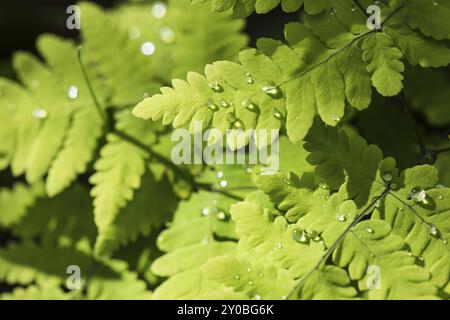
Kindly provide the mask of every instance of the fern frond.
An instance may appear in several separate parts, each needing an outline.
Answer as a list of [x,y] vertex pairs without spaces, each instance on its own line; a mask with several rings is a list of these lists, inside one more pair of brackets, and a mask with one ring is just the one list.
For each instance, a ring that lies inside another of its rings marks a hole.
[[48,283],[41,283],[36,285],[32,285],[25,288],[18,288],[14,289],[11,293],[7,293],[0,295],[0,300],[69,300],[73,298],[73,294],[64,292],[57,282],[52,282]]
[[[371,100],[371,84],[381,94],[387,96],[397,95],[403,89],[402,74],[404,67],[402,60],[405,56],[410,60],[425,66],[447,65],[450,61],[450,52],[446,42],[428,38],[417,30],[409,29],[413,36],[406,38],[398,37],[393,28],[403,19],[408,19],[409,12],[403,6],[391,8],[383,4],[386,14],[382,32],[369,31],[366,26],[367,17],[359,10],[351,10],[352,1],[335,1],[335,15],[325,11],[315,15],[306,15],[304,24],[291,23],[286,26],[285,34],[288,45],[268,39],[258,41],[259,50],[249,49],[241,52],[239,56],[240,63],[221,61],[205,66],[205,76],[192,72],[188,74],[186,81],[176,79],[172,81],[172,87],[161,87],[161,93],[144,100],[135,107],[134,114],[145,119],[160,120],[175,127],[189,125],[192,132],[194,121],[202,121],[204,127],[213,127],[224,131],[229,128],[263,129],[278,129],[286,125],[288,135],[293,142],[301,140],[312,126],[314,115],[318,114],[327,125],[336,126],[344,115],[345,101],[358,110],[367,109]],[[414,58],[408,53],[411,46],[417,46],[417,39],[422,39],[427,46],[434,47],[438,51],[431,57],[427,50],[414,51]]]
[[359,136],[350,134],[333,128],[328,128],[317,122],[306,139],[305,147],[310,153],[307,157],[308,161],[315,166],[315,172],[330,189],[337,190],[342,187],[347,192],[348,198],[354,198],[358,206],[365,205],[372,196],[384,189],[386,182],[391,182],[396,175],[395,161],[391,158],[384,159],[381,150],[377,147],[373,145],[367,145],[366,141]]
[[[91,176],[90,181],[94,186],[90,194],[94,197],[95,221],[101,235],[114,220],[119,213],[120,209],[125,207],[126,204],[133,199],[135,190],[141,186],[141,179],[146,170],[146,162],[149,157],[149,154],[133,144],[111,133],[107,137],[108,143],[100,150],[100,157],[94,165],[96,172]],[[155,141],[156,137],[152,126],[148,126],[144,121],[132,117],[127,109],[117,113],[117,128],[134,138],[140,140],[145,146]]]
[[255,11],[259,14],[267,13],[276,7],[281,4],[281,7],[284,12],[294,12],[299,10],[304,4],[305,11],[311,14],[316,14],[329,7],[329,1],[323,0],[192,0],[193,3],[211,2],[211,8],[213,11],[220,12],[226,11],[231,9],[233,16],[240,17],[246,17]]
[[86,188],[79,184],[75,184],[54,198],[41,197],[36,200],[33,206],[29,208],[22,219],[12,227],[12,232],[23,239],[32,240],[39,237],[42,243],[70,243],[74,245],[81,240],[87,240],[92,244],[95,238],[96,232],[92,217],[92,206],[88,191]]
[[[199,266],[210,257],[214,256],[233,249],[235,245],[230,241],[221,242],[215,241],[213,235],[215,234],[219,236],[231,239],[235,238],[233,226],[227,220],[228,211],[230,204],[234,202],[223,195],[215,195],[205,192],[201,192],[193,195],[191,199],[180,203],[179,207],[175,213],[174,218],[170,227],[161,233],[157,240],[158,248],[169,253],[156,260],[152,266],[152,270],[155,274],[163,276],[169,276],[194,267]],[[201,258],[193,256],[194,253],[201,256]],[[195,234],[191,232],[192,228],[196,230]]]
[[139,235],[147,235],[156,228],[162,226],[165,222],[169,221],[176,207],[177,200],[170,186],[165,178],[158,180],[152,175],[147,172],[142,178],[141,186],[135,195],[133,200],[122,210],[111,224],[107,226],[104,232],[100,233],[96,241],[95,251],[100,255],[109,255],[119,247],[124,245],[131,241],[135,241]]
[[[56,282],[65,286],[68,275],[66,272],[68,265],[77,265],[80,269],[83,283],[87,283],[87,298],[92,299],[145,299],[150,297],[150,293],[146,289],[145,283],[137,279],[136,274],[127,270],[126,263],[120,261],[108,260],[97,260],[81,250],[44,245],[37,246],[33,244],[16,244],[0,250],[0,279],[11,284],[20,284],[25,285],[30,284],[36,281],[40,283]],[[49,265],[48,261],[53,261]]]
[[[128,106],[148,95],[154,94],[160,86],[174,76],[184,76],[188,70],[197,70],[205,64],[218,59],[230,59],[246,44],[247,40],[240,32],[243,26],[243,22],[239,20],[233,20],[221,14],[211,14],[205,6],[190,6],[187,0],[180,1],[169,1],[163,14],[150,14],[155,8],[145,4],[127,5],[107,13],[92,3],[82,2],[80,6],[83,16],[82,36],[87,58],[90,64],[106,77],[106,85],[112,94],[110,104],[117,106]],[[106,31],[111,36],[107,38],[103,37]],[[121,54],[116,54],[119,49]]]
[[425,267],[432,275],[431,282],[439,288],[443,288],[448,284],[450,271],[449,266],[450,253],[448,243],[450,235],[450,227],[449,222],[450,206],[448,201],[450,194],[449,188],[435,188],[438,178],[438,171],[434,166],[424,165],[405,170],[400,177],[398,189],[392,191],[386,199],[384,205],[376,210],[375,217],[383,218],[392,228],[392,233],[401,237],[407,242],[413,255],[417,256],[419,261],[423,261]]
[[10,227],[18,223],[26,216],[28,209],[34,205],[37,198],[43,196],[44,192],[42,184],[39,183],[31,187],[29,187],[21,183],[17,183],[10,189],[4,188],[0,189],[0,226],[6,227]]

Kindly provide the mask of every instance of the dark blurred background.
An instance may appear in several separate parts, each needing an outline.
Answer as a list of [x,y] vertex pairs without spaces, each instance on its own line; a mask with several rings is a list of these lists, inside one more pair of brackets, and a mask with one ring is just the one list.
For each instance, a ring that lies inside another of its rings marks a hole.
[[[35,41],[38,35],[44,33],[53,33],[66,37],[75,38],[79,36],[77,30],[67,30],[66,25],[67,14],[66,11],[67,7],[77,2],[71,0],[0,0],[0,76],[14,77],[14,74],[11,68],[10,61],[11,56],[15,51],[20,50],[35,52]],[[251,36],[251,45],[255,44],[256,39],[262,36],[283,39],[283,27],[286,22],[297,20],[298,13],[290,14],[282,13],[280,9],[277,9],[266,15],[258,15],[254,14],[249,17],[246,29],[247,34]],[[125,0],[97,0],[92,2],[100,4],[105,7],[110,7],[125,2]],[[150,0],[147,2],[155,2]]]

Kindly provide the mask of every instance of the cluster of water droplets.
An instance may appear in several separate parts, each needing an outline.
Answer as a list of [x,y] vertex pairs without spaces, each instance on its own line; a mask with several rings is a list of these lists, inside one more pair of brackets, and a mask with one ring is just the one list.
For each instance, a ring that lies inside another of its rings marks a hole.
[[[166,16],[167,12],[167,6],[164,2],[158,1],[152,5],[151,10],[151,14],[154,19],[158,20],[162,19]],[[162,42],[167,44],[171,44],[175,41],[176,35],[172,28],[168,26],[162,26],[159,31],[159,37]],[[146,56],[152,56],[156,51],[156,46],[153,41],[147,40],[142,43],[140,49],[141,53]],[[128,31],[128,35],[131,40],[136,40],[141,38],[142,34],[141,30],[136,26],[131,26]]]
[[217,202],[218,201],[213,201],[213,204],[204,206],[201,210],[201,215],[205,217],[210,217],[214,216],[217,219],[222,221],[226,219],[227,217],[227,215],[225,211],[221,209],[216,206]]
[[408,197],[407,198],[408,200],[412,200],[417,203],[419,203],[428,204],[427,195],[426,191],[422,188],[420,187],[416,187],[412,189]]
[[292,237],[293,240],[299,243],[306,244],[310,242],[311,240],[315,242],[319,242],[324,245],[324,242],[322,238],[317,231],[313,230],[309,230],[309,231],[297,228],[293,230]]
[[218,171],[217,174],[217,178],[219,179],[219,183],[220,187],[225,188],[228,186],[228,182],[225,178],[225,175],[223,171]]

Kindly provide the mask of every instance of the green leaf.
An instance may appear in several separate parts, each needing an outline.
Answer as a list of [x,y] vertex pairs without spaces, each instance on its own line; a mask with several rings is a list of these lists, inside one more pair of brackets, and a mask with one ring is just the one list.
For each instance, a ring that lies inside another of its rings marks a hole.
[[[95,221],[101,235],[115,219],[119,213],[120,209],[124,208],[128,202],[132,200],[134,196],[134,191],[141,186],[141,180],[146,170],[146,162],[149,157],[148,153],[135,145],[111,133],[107,136],[108,142],[101,150],[100,158],[95,164],[96,173],[91,176],[90,181],[94,186],[90,194],[94,197],[94,207]],[[135,139],[140,139],[144,145],[148,145],[155,141],[155,133],[152,127],[147,125],[141,120],[133,118],[127,109],[117,114],[117,128],[126,133]]]
[[404,66],[401,61],[402,53],[399,49],[395,47],[392,38],[383,33],[377,33],[370,36],[363,42],[362,48],[364,51],[363,58],[367,66],[368,72],[372,74],[371,80],[373,85],[379,93],[385,96],[396,96],[402,89],[402,85]]

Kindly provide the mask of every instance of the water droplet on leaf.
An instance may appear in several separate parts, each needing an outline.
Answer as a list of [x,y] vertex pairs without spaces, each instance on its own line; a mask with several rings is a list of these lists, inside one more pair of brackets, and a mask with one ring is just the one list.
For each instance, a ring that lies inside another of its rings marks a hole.
[[73,100],[77,98],[78,96],[78,88],[75,86],[73,85],[69,87],[68,92],[68,97]]
[[224,91],[223,90],[222,86],[217,82],[219,81],[214,81],[210,83],[209,82],[209,86],[213,91],[218,92]]
[[162,41],[167,44],[173,43],[175,40],[175,34],[173,30],[169,27],[162,27],[159,32],[159,35]]
[[48,117],[48,112],[44,109],[35,109],[37,110],[33,111],[32,116],[37,119],[44,119]]
[[202,215],[204,216],[208,216],[210,213],[210,208],[208,207],[206,207],[202,209]]
[[273,117],[279,120],[282,119],[283,115],[275,108],[274,109],[273,107],[272,112]]
[[156,49],[155,45],[152,42],[148,41],[146,42],[144,42],[141,47],[141,51],[144,55],[148,56],[153,55]]
[[429,224],[428,227],[429,233],[434,236],[437,236],[438,235],[438,231],[436,227],[437,226],[432,225],[434,224]]
[[270,83],[265,85],[261,88],[262,91],[270,96],[275,97],[273,96],[278,96],[280,93],[279,87],[272,83]]
[[228,186],[228,182],[226,180],[222,180],[221,182],[220,180],[220,186],[224,188]]
[[152,15],[155,19],[160,19],[164,17],[166,15],[167,11],[167,7],[165,3],[161,1],[158,1],[154,3],[151,9]]
[[383,180],[387,182],[388,182],[392,181],[393,177],[390,173],[384,173],[383,176]]

